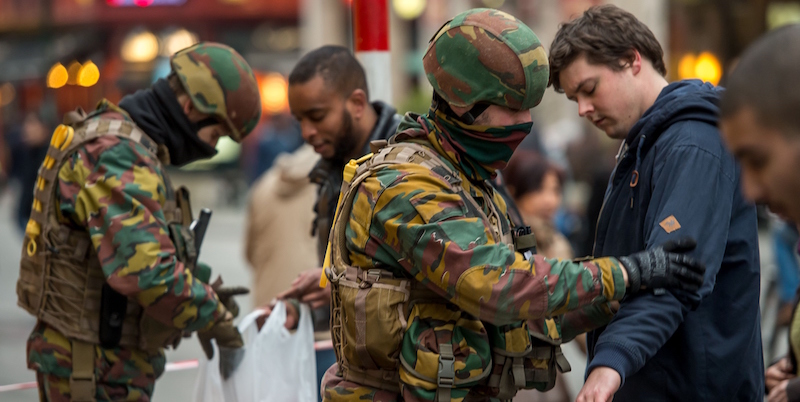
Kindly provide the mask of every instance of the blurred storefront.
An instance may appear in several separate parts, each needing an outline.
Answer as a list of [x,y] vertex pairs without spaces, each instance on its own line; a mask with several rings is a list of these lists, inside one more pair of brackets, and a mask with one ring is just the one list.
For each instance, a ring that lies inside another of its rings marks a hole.
[[668,66],[671,79],[697,77],[716,84],[722,81],[727,71],[734,66],[738,56],[749,44],[765,32],[785,24],[800,21],[800,2],[795,1],[775,0],[673,0],[670,5],[670,28],[669,47],[671,55]]
[[[218,41],[229,45],[241,53],[256,72],[264,99],[264,124],[268,125],[273,115],[287,113],[286,90],[286,76],[300,55],[300,0],[0,0],[0,135],[21,122],[27,113],[37,113],[46,118],[52,127],[64,113],[77,107],[90,111],[102,97],[116,102],[124,95],[146,87],[159,78],[166,76],[170,69],[168,56],[178,50],[202,40]],[[209,168],[227,165],[238,168],[241,147],[230,142],[221,141],[219,154],[211,164],[198,165],[194,168]],[[247,140],[255,144],[261,129]]]
[[[176,50],[200,40],[216,40],[229,44],[245,56],[256,70],[267,72],[285,72],[297,57],[298,41],[298,0],[272,0],[268,2],[252,0],[0,0],[0,83],[11,82],[21,98],[39,98],[33,94],[28,97],[27,92],[36,92],[35,87],[50,84],[44,95],[52,94],[59,114],[78,106],[90,109],[100,96],[116,101],[124,94],[148,86],[154,79],[168,72],[167,56]],[[78,81],[76,75],[87,62],[96,66],[97,80]],[[35,105],[36,101],[32,104],[17,104],[17,109],[26,109]],[[63,82],[61,66],[67,70],[67,82]],[[48,80],[47,74],[52,70],[56,74],[53,80]],[[13,99],[2,103],[15,103]]]

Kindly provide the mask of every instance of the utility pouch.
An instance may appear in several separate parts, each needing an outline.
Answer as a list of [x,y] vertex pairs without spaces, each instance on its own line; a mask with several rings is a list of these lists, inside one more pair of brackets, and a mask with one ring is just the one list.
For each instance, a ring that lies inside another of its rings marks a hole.
[[484,382],[491,372],[492,362],[490,343],[482,322],[440,297],[440,302],[430,303],[420,302],[414,303],[409,316],[400,357],[400,378],[403,395],[413,395],[418,401],[441,401],[460,400],[470,393],[472,388]]
[[335,313],[340,314],[343,325],[339,325],[334,321],[331,334],[341,340],[339,355],[346,379],[392,391],[397,391],[397,360],[405,326],[405,318],[409,298],[410,280],[405,278],[396,278],[388,271],[378,269],[362,270],[355,267],[347,267],[343,275],[333,281],[340,308]]
[[[492,373],[487,384],[486,395],[503,400],[512,399],[519,389],[536,389],[543,392],[549,390],[554,386],[556,377],[556,370],[569,371],[569,365],[561,352],[560,346],[561,340],[552,338],[539,332],[537,328],[529,328],[527,323],[522,322],[498,327],[487,325],[487,331],[492,342]],[[546,327],[552,327],[557,324],[552,318],[541,322]],[[554,329],[554,335],[559,332]]]

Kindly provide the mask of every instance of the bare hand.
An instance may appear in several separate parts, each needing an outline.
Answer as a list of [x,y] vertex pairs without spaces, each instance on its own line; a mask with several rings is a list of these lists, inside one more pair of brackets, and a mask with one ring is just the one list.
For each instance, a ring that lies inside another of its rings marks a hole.
[[315,268],[303,272],[293,281],[289,289],[280,294],[275,298],[279,299],[296,298],[302,303],[308,304],[312,310],[317,309],[321,307],[330,305],[331,295],[330,284],[324,288],[320,288],[319,283],[322,272],[322,268]]
[[765,374],[766,388],[770,391],[781,383],[795,377],[793,373],[789,358],[785,357],[768,368]]
[[615,370],[608,367],[599,367],[592,370],[576,399],[576,402],[611,402],[615,393],[619,388],[621,384],[621,375]]
[[[292,303],[285,303],[287,317],[284,326],[286,329],[291,330],[296,329],[299,321],[299,312]],[[272,312],[276,303],[276,299],[264,306],[260,307],[264,312],[256,320],[256,321],[259,332]]]
[[768,396],[768,402],[788,402],[788,396],[786,390],[789,380],[784,380],[771,389]]

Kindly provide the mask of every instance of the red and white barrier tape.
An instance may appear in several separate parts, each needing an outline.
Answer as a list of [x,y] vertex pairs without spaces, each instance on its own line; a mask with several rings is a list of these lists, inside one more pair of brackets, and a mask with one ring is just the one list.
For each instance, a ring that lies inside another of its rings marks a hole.
[[[192,359],[188,360],[184,360],[170,363],[166,363],[165,372],[179,371],[197,368],[199,365],[198,359]],[[28,382],[5,385],[0,385],[0,393],[6,392],[23,390],[37,388],[37,383],[35,382]],[[327,350],[332,349],[333,345],[331,340],[323,340],[315,342],[314,347],[315,351]]]

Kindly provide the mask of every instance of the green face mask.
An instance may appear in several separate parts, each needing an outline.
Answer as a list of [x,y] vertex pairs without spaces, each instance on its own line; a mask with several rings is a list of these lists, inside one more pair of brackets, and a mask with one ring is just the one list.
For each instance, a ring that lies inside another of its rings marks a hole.
[[498,169],[502,169],[506,166],[514,151],[523,139],[530,133],[533,123],[526,123],[509,126],[498,126],[468,125],[452,118],[439,111],[430,110],[427,116],[420,116],[418,121],[424,124],[428,132],[428,139],[438,151],[456,164],[471,178],[479,180],[486,180],[492,178]]

